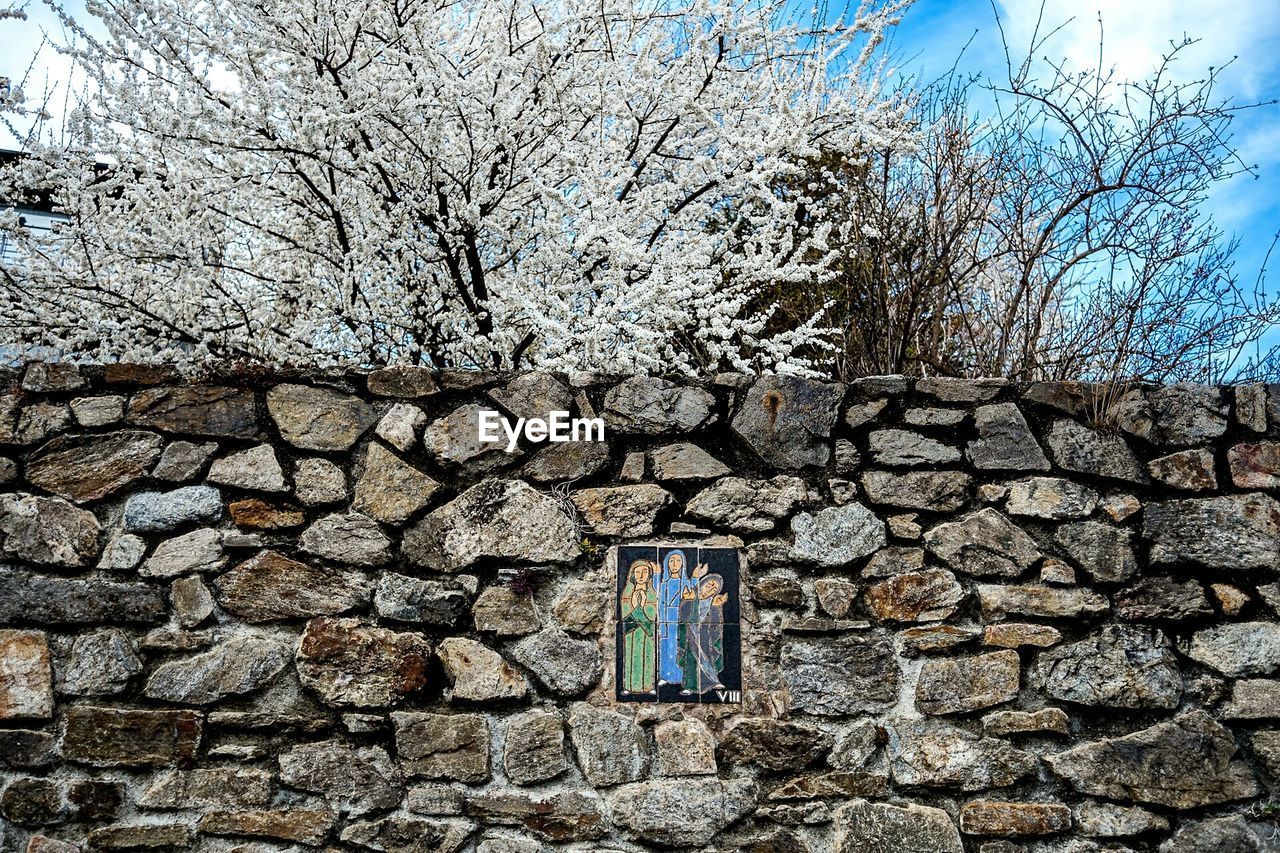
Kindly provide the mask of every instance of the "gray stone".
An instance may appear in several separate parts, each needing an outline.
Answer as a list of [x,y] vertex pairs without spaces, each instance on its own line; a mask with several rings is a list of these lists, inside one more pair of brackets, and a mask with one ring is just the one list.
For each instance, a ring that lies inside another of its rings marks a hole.
[[1146,475],[1130,449],[1121,436],[1093,430],[1074,421],[1058,420],[1052,426],[1047,437],[1047,442],[1059,467],[1068,471],[1144,484],[1147,480]]
[[1094,521],[1082,521],[1062,525],[1055,531],[1055,540],[1076,564],[1085,570],[1095,582],[1113,582],[1126,580],[1137,571],[1137,563],[1132,547],[1132,534],[1129,530]]
[[378,420],[374,408],[355,396],[331,389],[292,384],[274,386],[266,395],[268,412],[285,440],[295,447],[315,451],[346,451]]
[[323,795],[330,807],[355,815],[377,810],[394,808],[401,799],[399,774],[387,752],[378,747],[354,747],[341,739],[296,745],[279,755],[280,782],[290,787]]
[[1249,798],[1258,794],[1258,785],[1245,763],[1233,759],[1238,748],[1230,731],[1212,720],[1204,711],[1195,710],[1126,736],[1085,743],[1044,757],[1053,772],[1081,793],[1117,800],[1150,803],[1176,809],[1192,809]]
[[480,441],[480,415],[485,409],[475,404],[466,404],[455,409],[449,414],[432,422],[424,431],[423,444],[439,463],[452,466],[466,465],[475,470],[492,470],[511,462],[521,454],[519,448],[507,452],[508,439],[501,429],[497,430],[498,439],[494,441]]
[[40,402],[34,404],[23,406],[16,417],[16,425],[12,425],[13,421],[13,409],[8,413],[7,424],[0,424],[0,440],[10,443],[25,445],[37,444],[52,436],[66,431],[72,422],[69,409],[65,404],[59,403]]
[[1262,853],[1265,849],[1259,837],[1248,824],[1244,816],[1238,814],[1229,816],[1192,822],[1181,825],[1173,836],[1160,845],[1158,853]]
[[570,481],[588,477],[599,472],[609,464],[610,458],[608,443],[603,442],[572,441],[559,443],[551,443],[539,451],[523,468],[523,475],[537,483],[546,483]]
[[463,792],[458,788],[442,783],[426,783],[409,787],[405,801],[407,810],[416,814],[439,815],[462,815],[464,804]]
[[403,554],[415,565],[447,571],[459,571],[487,558],[535,563],[570,563],[579,556],[577,529],[561,502],[518,481],[490,479],[471,487],[454,500],[429,514],[406,531],[402,544]]
[[569,789],[547,794],[538,794],[516,789],[490,789],[469,795],[467,802],[467,813],[487,822],[522,826],[540,839],[556,842],[576,841],[581,842],[599,839],[609,832],[609,825],[603,802],[597,793],[580,789]]
[[693,497],[685,508],[688,514],[730,529],[748,532],[766,532],[774,529],[778,522],[809,501],[810,496],[804,481],[799,478],[786,475],[780,475],[768,480],[749,480],[737,477],[724,477]]
[[61,675],[60,691],[77,696],[91,696],[115,694],[124,690],[130,679],[140,674],[144,668],[135,645],[127,633],[117,628],[110,628],[93,633],[78,636],[73,642],[68,663]]
[[968,445],[968,455],[972,465],[981,470],[1048,470],[1050,465],[1041,448],[1035,439],[1022,413],[1013,402],[979,406],[975,413],[975,424],[979,437]]
[[474,827],[471,822],[459,820],[430,820],[394,815],[370,821],[353,821],[343,826],[340,837],[344,843],[383,853],[460,853],[465,847]]
[[741,404],[731,423],[733,432],[747,443],[761,459],[773,467],[786,470],[825,465],[831,456],[829,441],[846,388],[840,383],[822,382],[787,376],[762,376],[742,395]]
[[391,559],[391,542],[374,520],[356,511],[344,514],[334,513],[326,516],[313,523],[305,530],[300,539],[300,545],[304,551],[337,562],[355,565],[379,565]]
[[1185,383],[1161,386],[1149,394],[1153,423],[1149,438],[1153,443],[1178,446],[1194,445],[1215,439],[1224,434],[1227,427],[1227,405],[1222,401],[1220,389],[1211,386]]
[[54,362],[34,362],[27,365],[24,371],[21,386],[23,390],[38,393],[57,393],[77,391],[86,387],[89,383],[80,373],[78,366],[72,363]]
[[941,524],[928,531],[925,537],[925,544],[929,551],[955,570],[969,575],[984,576],[1017,577],[1042,556],[1039,549],[1031,538],[995,509],[985,508],[967,516],[960,521]]
[[619,479],[625,482],[640,482],[645,478],[646,464],[645,454],[641,452],[629,452],[625,455],[623,464],[619,474]]
[[653,532],[656,518],[659,512],[672,502],[672,496],[664,488],[651,484],[583,489],[571,493],[570,498],[587,524],[600,536],[637,537],[648,536]]
[[915,572],[923,569],[925,552],[923,548],[900,546],[892,546],[881,549],[874,554],[863,569],[862,576],[866,578],[890,577],[909,572]]
[[1020,658],[1016,651],[1004,650],[970,657],[925,660],[916,685],[915,706],[920,712],[934,715],[964,713],[1003,703],[1016,698],[1020,684]]
[[26,622],[60,625],[151,623],[163,621],[167,616],[167,605],[164,591],[144,583],[118,583],[95,580],[56,578],[40,575],[21,569],[0,566],[0,624]]
[[223,550],[221,533],[216,529],[200,528],[177,537],[161,542],[139,569],[139,574],[146,577],[171,578],[195,572],[213,572],[221,570],[226,565],[226,558]]
[[544,372],[530,371],[521,374],[503,386],[489,391],[489,397],[517,418],[531,419],[536,418],[548,420],[552,411],[568,412],[572,406],[573,394],[556,376]]
[[421,635],[414,633],[398,633],[383,628],[361,625],[359,619],[320,617],[308,622],[295,658],[295,665],[302,684],[317,694],[326,704],[339,706],[382,707],[393,705],[407,694],[426,685],[431,648]]
[[379,444],[370,442],[362,462],[359,476],[356,482],[352,509],[384,523],[395,524],[403,522],[428,504],[441,485],[428,475],[405,462]]
[[1060,642],[1062,638],[1061,632],[1050,626],[1022,623],[999,623],[985,626],[982,632],[983,645],[1013,649],[1025,647],[1048,648]]
[[39,631],[0,629],[0,721],[20,719],[47,719],[52,717],[54,706],[49,648],[46,635]]
[[169,661],[156,668],[147,682],[144,692],[150,698],[179,703],[201,705],[211,704],[229,696],[255,692],[270,683],[288,664],[289,652],[282,643],[265,637],[244,634],[225,641],[208,651],[191,657]]
[[611,432],[627,434],[657,435],[689,432],[709,421],[715,402],[713,395],[700,388],[679,385],[660,378],[636,376],[628,379],[612,388],[606,393],[602,415]]
[[[952,573],[941,569],[931,569],[920,572],[904,572],[867,588],[864,598],[867,607],[877,619],[886,621],[917,622],[942,620],[951,616],[964,596],[963,590]],[[835,608],[844,612],[830,613],[837,618],[847,615],[849,608],[847,604],[842,608]]]
[[1065,712],[1057,708],[1044,708],[1038,711],[997,711],[982,716],[983,734],[995,736],[1005,736],[1013,734],[1054,734],[1065,735],[1069,734],[1069,721]]
[[309,846],[320,846],[332,831],[336,818],[332,812],[325,809],[281,808],[246,811],[210,811],[203,814],[197,826],[200,834],[260,837],[295,842]]
[[882,465],[905,466],[935,466],[958,461],[961,457],[959,450],[936,440],[908,430],[893,428],[872,431],[867,439],[875,462]]
[[420,398],[430,396],[439,392],[439,387],[431,370],[415,366],[403,365],[395,365],[370,371],[366,379],[369,393],[379,396],[405,398]]
[[[711,779],[665,779],[631,783],[618,788],[608,799],[615,823],[631,838],[668,846],[699,847],[707,844],[723,829],[748,813],[755,807],[758,792],[754,782],[742,779],[725,780]],[[689,814],[698,814],[698,819],[693,821],[686,819]]]
[[929,377],[916,380],[916,392],[932,396],[944,402],[957,403],[971,403],[984,402],[993,398],[1007,385],[1006,380],[998,378],[973,378]]
[[190,830],[185,824],[168,824],[115,824],[91,829],[88,834],[88,842],[94,851],[167,849],[180,849],[190,847]]
[[892,775],[899,785],[933,788],[952,788],[969,792],[1009,786],[1036,772],[1039,763],[1035,754],[1014,748],[1000,738],[980,737],[967,731],[936,720],[900,720],[887,725],[888,741],[887,747]]
[[1046,477],[1038,477],[1010,483],[1005,510],[1011,515],[1026,516],[1056,520],[1088,517],[1096,508],[1101,497],[1095,490],[1069,480]]
[[518,593],[507,585],[496,585],[488,587],[480,593],[472,607],[473,622],[477,631],[494,633],[499,636],[523,636],[537,631],[541,624],[531,595]]
[[230,809],[264,807],[272,800],[272,785],[271,774],[263,770],[247,768],[211,768],[188,770],[166,770],[154,777],[138,799],[138,805],[147,809]]
[[1240,679],[1233,684],[1230,701],[1222,708],[1221,715],[1223,719],[1280,719],[1280,680],[1260,679]]
[[142,431],[122,431],[102,434],[57,436],[27,457],[25,468],[26,479],[35,486],[78,503],[94,501],[112,494],[144,477],[160,455],[162,440],[157,434]]
[[131,400],[127,412],[128,420],[132,423],[159,429],[164,431],[199,435],[250,438],[256,434],[258,429],[255,411],[255,396],[252,391],[231,388],[202,385],[150,388],[137,392]]
[[296,496],[305,506],[318,506],[342,501],[347,498],[348,492],[345,476],[340,468],[328,460],[320,458],[304,458],[297,462],[294,475]]
[[543,711],[529,711],[511,718],[507,726],[503,750],[503,765],[507,778],[515,784],[526,785],[547,781],[560,775],[568,769],[565,754],[563,722],[556,714]]
[[65,723],[61,746],[62,757],[68,761],[100,767],[158,767],[178,765],[189,766],[194,763],[203,730],[201,714],[190,710],[170,711],[121,709],[74,705],[66,709]]
[[529,693],[530,687],[524,676],[497,652],[479,642],[463,637],[448,637],[439,644],[436,653],[443,666],[446,677],[451,685],[449,696],[451,700],[482,702],[522,699]]
[[1169,822],[1167,818],[1136,806],[1126,806],[1096,801],[1085,801],[1076,807],[1074,815],[1076,827],[1081,834],[1092,837],[1125,837],[1169,829]]
[[792,710],[823,716],[841,716],[882,710],[896,701],[899,672],[891,643],[884,636],[848,634],[836,637],[785,637],[780,656],[783,679],[789,693]]
[[208,486],[188,486],[165,492],[142,492],[131,495],[125,503],[124,521],[127,531],[138,533],[168,532],[186,523],[215,523],[222,517],[223,507],[220,492],[215,488]]
[[1228,450],[1227,457],[1233,483],[1240,488],[1259,489],[1275,489],[1280,487],[1280,443],[1276,442],[1239,443]]
[[1034,677],[1044,684],[1044,692],[1051,697],[1084,705],[1117,708],[1177,708],[1183,691],[1183,679],[1168,638],[1159,629],[1117,625],[1109,625],[1077,642],[1046,651],[1039,656]]
[[124,412],[125,398],[119,395],[102,395],[104,396],[83,397],[72,400],[70,404],[71,411],[77,422],[84,427],[99,427],[115,424],[123,420]]
[[752,765],[772,771],[802,770],[820,762],[832,748],[833,739],[827,732],[807,725],[764,718],[744,718],[739,720],[722,737],[720,745],[721,758],[727,763],[737,765]]
[[1132,621],[1145,621],[1160,620],[1178,622],[1199,619],[1213,614],[1201,584],[1193,580],[1179,581],[1164,576],[1147,576],[1117,595],[1115,602],[1117,613],[1121,618]]
[[531,671],[541,684],[555,696],[572,697],[585,693],[598,683],[602,674],[602,659],[598,644],[594,641],[574,639],[557,627],[548,627],[519,641],[510,650],[516,661]]
[[631,716],[581,703],[576,703],[571,707],[568,719],[570,738],[582,772],[588,783],[594,786],[611,786],[644,778],[649,759],[646,739],[643,731]]
[[907,509],[924,510],[935,512],[950,512],[962,507],[968,502],[971,477],[962,471],[915,471],[905,472],[867,471],[860,478],[869,503]]
[[870,509],[860,503],[854,502],[838,507],[828,507],[815,514],[801,513],[792,518],[791,525],[794,538],[791,554],[793,559],[829,567],[842,566],[869,555],[887,544],[885,525]]
[[167,444],[151,473],[153,478],[177,482],[189,481],[197,477],[219,446],[212,442],[200,444],[179,440]]
[[967,835],[1016,837],[1052,835],[1064,832],[1071,828],[1071,815],[1068,807],[1055,803],[1020,803],[988,800],[968,802],[961,806],[959,823],[961,832]]
[[[940,408],[910,408],[903,413],[903,421],[908,424],[916,426],[939,427],[956,427],[963,423],[969,416],[969,412],[962,409]],[[881,409],[885,401],[881,401]]]
[[1280,667],[1280,625],[1267,622],[1242,622],[1220,624],[1194,632],[1186,654],[1194,660],[1232,677],[1270,674]]
[[206,477],[208,482],[234,488],[270,492],[281,492],[287,489],[282,469],[271,445],[264,443],[251,448],[233,453],[214,461]]
[[179,625],[185,628],[194,627],[212,615],[214,607],[214,600],[208,588],[198,576],[176,579],[170,586],[170,600]]
[[215,586],[219,602],[227,611],[249,622],[263,622],[273,620],[338,614],[358,606],[368,600],[370,583],[363,573],[312,566],[286,557],[274,551],[264,550],[216,579]]
[[6,555],[25,562],[69,568],[78,568],[90,565],[99,557],[101,527],[93,513],[76,507],[61,498],[15,494],[0,495],[0,532],[3,536],[3,550]]
[[963,847],[956,827],[947,813],[940,809],[912,804],[903,807],[857,799],[840,806],[833,813],[834,835],[833,839],[834,849],[838,853],[884,853],[889,850],[898,853],[963,853]]
[[381,419],[375,429],[375,434],[403,453],[409,452],[417,443],[418,435],[426,423],[426,415],[418,407],[403,403],[395,403]]
[[1212,450],[1201,448],[1180,451],[1154,459],[1148,463],[1148,470],[1153,480],[1173,488],[1190,491],[1217,490],[1217,482],[1214,457]]
[[998,619],[1011,614],[1034,617],[1057,618],[1073,618],[1105,612],[1108,608],[1107,598],[1085,589],[1068,588],[1031,584],[1014,586],[1002,585],[978,584],[975,588],[985,617],[989,619]]
[[1257,433],[1264,433],[1267,429],[1267,389],[1265,385],[1259,384],[1237,385],[1232,389],[1234,398],[1236,420],[1243,427]]
[[654,748],[653,776],[692,776],[715,775],[718,769],[715,737],[704,722],[694,719],[661,721],[653,728]]
[[[586,636],[598,636],[602,628],[606,614],[612,610],[612,594],[607,588],[603,588],[597,577],[588,577],[572,579],[553,604],[552,613],[557,623],[571,633]],[[537,628],[536,617],[533,625],[527,633]]]
[[374,594],[374,607],[382,618],[397,621],[446,626],[456,625],[471,606],[471,594],[462,586],[455,582],[410,577],[386,571],[380,578]]
[[491,776],[489,763],[490,733],[488,718],[479,714],[438,714],[411,712],[395,712],[390,715],[394,724],[397,754],[406,775],[417,778],[453,780],[471,784],[487,781]]
[[681,481],[714,479],[730,474],[732,470],[701,448],[691,443],[684,442],[663,446],[650,452],[655,478],[661,481]]

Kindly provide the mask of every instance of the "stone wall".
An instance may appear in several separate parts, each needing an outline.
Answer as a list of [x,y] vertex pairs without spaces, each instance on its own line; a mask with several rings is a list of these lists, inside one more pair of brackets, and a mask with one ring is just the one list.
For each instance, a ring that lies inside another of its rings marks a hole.
[[[382,370],[365,375],[225,373],[190,383],[160,368],[35,366],[1,377],[0,425],[0,850],[51,853],[80,850],[617,851],[669,846],[726,851],[918,853],[1133,850],[1179,853],[1278,850],[1280,759],[1280,502],[1280,399],[1265,388],[1161,387],[1118,394],[1078,385],[872,378],[848,385],[729,375],[700,387],[656,380]],[[742,547],[743,702],[738,706],[615,702],[612,547],[670,540]],[[607,443],[523,444],[513,453],[475,441],[480,406],[529,418],[557,408],[607,419]]]

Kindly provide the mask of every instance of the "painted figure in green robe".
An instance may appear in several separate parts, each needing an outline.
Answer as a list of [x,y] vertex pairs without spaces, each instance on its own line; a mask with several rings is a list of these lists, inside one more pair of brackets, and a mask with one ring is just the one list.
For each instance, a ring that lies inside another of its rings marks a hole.
[[656,627],[658,596],[653,580],[656,567],[652,561],[638,560],[631,564],[627,581],[620,602],[623,636],[623,693],[654,695],[656,690]]

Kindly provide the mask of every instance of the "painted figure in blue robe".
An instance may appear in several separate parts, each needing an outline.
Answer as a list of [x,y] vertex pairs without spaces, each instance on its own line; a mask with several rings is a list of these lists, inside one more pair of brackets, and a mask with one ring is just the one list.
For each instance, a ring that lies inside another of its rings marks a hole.
[[696,596],[697,579],[708,571],[708,567],[702,564],[694,568],[692,578],[688,574],[686,554],[680,550],[675,550],[666,555],[659,585],[659,684],[680,684],[683,680],[683,674],[679,663],[678,632],[681,605],[684,600]]

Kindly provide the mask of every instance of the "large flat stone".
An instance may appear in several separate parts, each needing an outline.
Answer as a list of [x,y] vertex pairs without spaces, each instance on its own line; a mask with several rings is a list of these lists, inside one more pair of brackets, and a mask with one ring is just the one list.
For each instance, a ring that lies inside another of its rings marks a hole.
[[284,383],[273,388],[266,395],[267,408],[285,440],[294,446],[305,450],[326,451],[347,451],[377,420],[376,409],[357,397],[332,389]]
[[15,630],[0,630],[0,720],[35,719],[49,719],[53,713],[52,679],[49,650],[46,635],[39,631]]
[[1210,568],[1233,569],[1271,569],[1280,563],[1280,504],[1272,497],[1257,493],[1247,493],[1209,498],[1151,502],[1146,505],[1143,518],[1143,536],[1151,541],[1150,558],[1154,564],[1182,563],[1189,562]]
[[253,437],[258,430],[253,391],[213,386],[179,386],[144,389],[135,394],[128,407],[127,418],[131,423],[176,433],[243,438]]
[[785,376],[761,376],[741,397],[740,406],[731,423],[732,430],[766,463],[777,469],[790,470],[826,464],[831,456],[830,440],[846,387],[839,383],[817,381]]
[[315,566],[292,559],[271,550],[265,550],[217,578],[215,585],[218,601],[224,609],[249,622],[262,622],[282,619],[337,615],[368,601],[371,583],[363,572]]
[[201,715],[193,711],[129,710],[78,705],[67,708],[62,754],[69,761],[100,767],[153,767],[178,765],[187,766],[194,762],[202,733]]
[[162,589],[143,583],[123,583],[50,577],[7,566],[0,566],[0,623],[29,622],[51,625],[78,625],[104,623],[155,623],[167,619],[167,603]]
[[159,435],[143,431],[123,431],[101,434],[57,436],[28,456],[25,469],[27,480],[42,489],[76,502],[94,501],[112,494],[144,477],[159,457],[163,441]]
[[382,628],[362,625],[358,619],[319,617],[308,622],[295,658],[295,665],[302,684],[316,693],[327,704],[340,706],[385,707],[398,703],[404,695],[426,685],[431,647],[421,635],[414,633],[398,633]]

